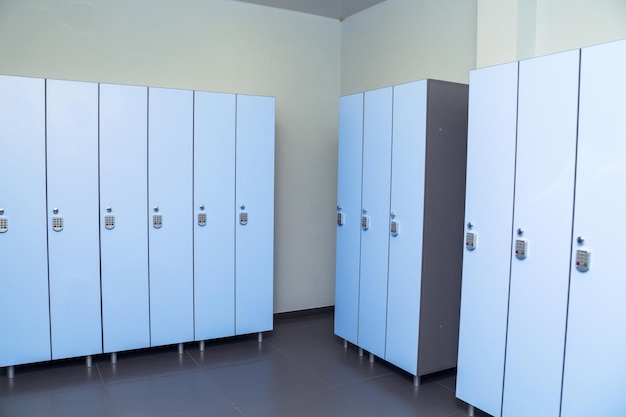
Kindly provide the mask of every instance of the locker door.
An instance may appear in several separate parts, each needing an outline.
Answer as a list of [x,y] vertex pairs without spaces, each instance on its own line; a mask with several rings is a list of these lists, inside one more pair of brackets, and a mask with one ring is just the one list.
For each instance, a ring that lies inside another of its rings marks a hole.
[[397,234],[392,232],[389,244],[389,275],[386,350],[385,359],[416,376],[417,368],[422,260],[422,246],[424,215],[424,199],[427,99],[427,80],[393,87],[393,143],[391,189],[391,217],[388,222],[396,222]]
[[[519,68],[518,130],[511,276],[503,406],[503,416],[526,416],[530,415],[559,416],[569,276],[569,266],[576,151],[579,59],[579,50],[520,62]],[[527,254],[516,254],[517,241],[527,242]]]
[[[579,133],[569,304],[561,416],[572,417],[593,415],[604,416],[626,416],[626,402],[623,397],[626,383],[626,334],[624,330],[626,281],[622,264],[624,259],[621,243],[626,232],[626,224],[623,219],[626,197],[623,190],[626,179],[626,117],[626,77],[626,40],[583,49],[581,55]],[[574,264],[578,250],[590,251],[589,268],[587,272],[578,271]],[[576,242],[580,236],[582,243]]]
[[236,335],[264,331],[273,329],[273,269],[274,229],[274,150],[275,128],[275,98],[267,97],[237,95],[236,175],[236,210],[237,214],[236,235]]
[[357,343],[359,304],[360,231],[361,221],[361,185],[362,163],[363,127],[363,93],[340,97],[338,160],[337,221],[335,309],[334,326],[335,334],[353,343]]
[[104,352],[113,352],[150,346],[148,270],[148,232],[146,222],[147,186],[147,87],[100,84],[100,218],[103,340]]
[[0,76],[0,167],[0,259],[1,266],[0,281],[0,352],[0,367],[8,366],[51,359],[50,338],[46,221],[45,122],[45,80],[40,79]]
[[510,268],[511,229],[512,225],[517,105],[517,86],[518,64],[512,63],[473,71],[470,75],[466,196],[466,212],[465,216],[466,232],[476,233],[476,245],[474,250],[465,250],[463,261],[463,272],[456,396],[496,417],[500,416],[503,378]]
[[193,229],[192,224],[193,208],[192,204],[193,158],[193,91],[156,88],[149,88],[148,159],[148,186],[150,307],[151,345],[157,346],[194,340],[193,313]]
[[361,229],[361,257],[360,272],[358,345],[376,356],[384,357],[386,324],[389,229],[391,166],[392,98],[392,87],[366,92],[364,98],[363,180],[362,185],[362,215],[367,225]]
[[52,359],[89,355],[102,352],[99,233],[98,212],[99,199],[98,186],[98,84],[93,83],[47,80],[47,187],[49,223],[48,236]]
[[194,121],[194,265],[195,333],[196,340],[201,340],[235,335],[235,207],[235,128],[236,96],[232,94],[225,94],[202,92],[195,92]]

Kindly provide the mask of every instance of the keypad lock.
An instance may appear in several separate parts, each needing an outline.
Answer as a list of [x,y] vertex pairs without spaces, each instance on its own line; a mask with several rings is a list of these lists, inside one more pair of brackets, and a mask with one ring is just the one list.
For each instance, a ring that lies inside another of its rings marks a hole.
[[58,232],[62,231],[63,229],[63,217],[59,216],[54,216],[52,219],[52,227],[53,231]]
[[399,231],[399,222],[395,220],[392,220],[390,223],[390,230],[391,236],[395,237],[398,235]]
[[340,212],[338,213],[337,214],[337,225],[342,227],[345,221],[345,214],[341,212]]
[[207,214],[203,212],[202,213],[198,213],[197,217],[198,225],[201,226],[205,226],[207,222]]
[[0,233],[3,233],[7,232],[8,228],[8,218],[6,217],[0,217]]
[[469,251],[477,249],[476,248],[477,238],[477,233],[475,232],[468,232],[466,233],[465,246]]
[[153,227],[156,229],[160,229],[162,226],[162,215],[158,214],[154,214],[153,217]]
[[522,260],[526,258],[527,257],[528,249],[528,241],[525,239],[516,239],[515,244],[515,254],[516,258]]
[[242,211],[244,212],[240,212],[239,217],[239,221],[240,225],[247,225],[248,221],[248,212]]
[[590,264],[590,251],[586,250],[582,250],[580,249],[576,251],[576,256],[575,265],[577,270],[581,272],[586,272],[589,270]]
[[111,230],[115,228],[115,216],[113,215],[105,215],[105,229],[110,230]]
[[367,216],[362,216],[361,223],[362,230],[365,231],[369,229],[369,217]]

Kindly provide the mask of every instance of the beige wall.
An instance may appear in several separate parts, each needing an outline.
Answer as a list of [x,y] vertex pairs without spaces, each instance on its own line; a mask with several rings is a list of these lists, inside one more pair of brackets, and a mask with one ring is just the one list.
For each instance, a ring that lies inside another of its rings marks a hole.
[[478,0],[477,39],[477,68],[554,53],[626,38],[626,1],[622,0]]
[[275,311],[280,312],[334,304],[334,220],[336,193],[336,160],[340,45],[340,23],[335,20],[227,0],[161,0],[139,1],[115,0],[1,0],[0,8],[0,74],[168,87],[276,96],[277,111],[276,178]]
[[386,0],[386,1],[348,18],[342,23],[341,34],[341,95],[427,78],[431,78],[468,83],[470,69],[475,68],[476,50],[476,0]]

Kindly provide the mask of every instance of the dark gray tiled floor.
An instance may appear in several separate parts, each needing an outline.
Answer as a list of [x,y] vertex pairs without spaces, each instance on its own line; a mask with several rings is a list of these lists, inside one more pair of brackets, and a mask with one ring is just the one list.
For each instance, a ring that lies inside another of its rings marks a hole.
[[370,363],[367,356],[359,357],[357,348],[343,349],[343,341],[334,335],[332,312],[276,320],[273,332],[265,333],[263,344],[258,344],[256,335],[206,342],[205,350],[201,352],[197,344],[186,344],[184,355],[178,355],[177,346],[119,353],[117,365],[111,365],[109,355],[95,358],[93,368],[86,368],[83,359],[56,362],[17,367],[15,379],[10,380],[0,375],[0,417],[101,417],[170,417],[204,416],[209,417],[369,417],[461,417],[467,415],[467,406],[454,396],[455,376],[453,371],[423,377],[421,387],[413,387],[411,376],[380,360]]

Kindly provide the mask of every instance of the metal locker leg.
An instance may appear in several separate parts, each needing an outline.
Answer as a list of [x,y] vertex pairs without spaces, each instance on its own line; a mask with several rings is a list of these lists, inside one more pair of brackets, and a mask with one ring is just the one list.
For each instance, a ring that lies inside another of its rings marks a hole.
[[472,405],[468,405],[468,416],[470,417],[474,417],[475,415],[475,410],[473,406]]
[[178,353],[179,355],[183,355],[184,351],[184,347],[183,343],[179,343],[178,346]]
[[414,387],[419,387],[421,384],[421,377],[416,375],[413,378],[413,383]]
[[359,348],[359,355],[361,358],[364,354],[363,348]]
[[199,345],[199,349],[202,353],[205,349],[205,341],[200,341]]
[[117,354],[118,353],[114,352],[112,353],[111,354],[111,364],[116,364],[117,362]]
[[344,339],[343,344],[344,349],[348,349],[348,341]]
[[7,378],[9,379],[13,379],[15,376],[14,372],[14,368],[13,366],[9,366],[7,369]]
[[264,333],[260,332],[258,334],[258,343],[262,343],[263,341],[263,334]]
[[93,363],[92,360],[92,356],[90,355],[86,357],[86,366],[87,368],[91,368]]
[[373,353],[369,353],[369,362],[372,363],[374,362],[375,358],[374,359],[374,355]]

